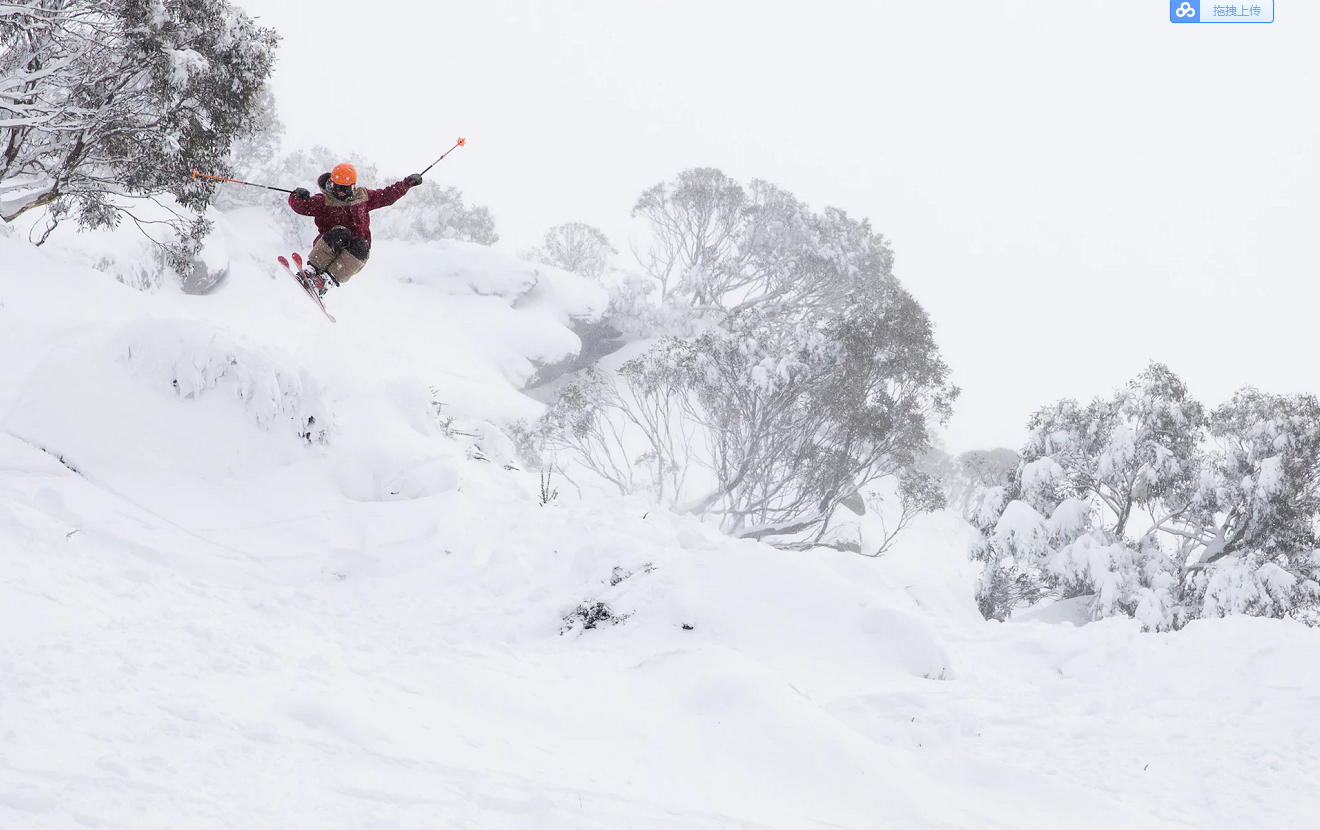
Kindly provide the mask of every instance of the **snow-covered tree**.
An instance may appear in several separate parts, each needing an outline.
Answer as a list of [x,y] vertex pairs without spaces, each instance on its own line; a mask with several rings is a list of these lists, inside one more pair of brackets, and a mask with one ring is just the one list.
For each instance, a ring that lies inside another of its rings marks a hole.
[[[840,209],[827,207],[817,214],[786,190],[759,179],[744,186],[715,168],[696,168],[683,171],[672,182],[659,183],[641,194],[631,215],[644,221],[651,234],[645,249],[633,251],[654,288],[649,301],[664,310],[660,318],[715,321],[754,310],[786,322],[797,319],[822,318],[843,313],[859,290],[867,290],[869,281],[892,280],[893,255],[887,241],[864,220],[854,220]],[[634,289],[623,299],[635,299],[640,293]]]
[[1320,545],[1316,521],[1320,513],[1320,402],[1312,395],[1271,395],[1246,387],[1210,415],[1209,430],[1212,441],[1205,475],[1200,480],[1192,510],[1179,516],[1182,527],[1198,527],[1196,563],[1205,565],[1247,549],[1268,555],[1308,552]]
[[580,222],[567,222],[546,230],[542,246],[529,252],[529,258],[587,277],[598,279],[606,273],[610,266],[611,257],[618,253],[604,233],[596,227]]
[[[543,420],[551,446],[570,451],[625,492],[646,491],[678,510],[716,519],[726,533],[794,548],[825,544],[847,547],[829,534],[836,509],[879,479],[895,475],[907,504],[929,508],[938,492],[921,473],[918,462],[929,445],[929,427],[947,418],[956,392],[936,348],[929,319],[914,299],[893,280],[875,281],[835,316],[786,320],[766,309],[746,309],[691,339],[669,338],[650,351],[624,365],[616,382],[597,375],[567,387]],[[629,430],[640,436],[629,446]]]
[[643,193],[632,210],[632,217],[645,219],[653,232],[650,247],[637,254],[645,272],[659,284],[659,300],[668,300],[673,294],[682,294],[693,303],[703,303],[715,290],[706,286],[717,278],[711,275],[731,269],[725,263],[736,258],[745,223],[747,196],[745,190],[721,171],[711,168],[683,170],[674,182],[657,184]]
[[382,237],[414,241],[441,239],[454,239],[486,245],[494,245],[499,239],[493,216],[487,207],[478,205],[467,205],[461,192],[454,186],[443,187],[430,183],[426,183],[411,192],[388,211],[383,211],[373,217],[373,230]]
[[575,461],[616,488],[621,495],[640,493],[671,507],[681,498],[698,456],[698,429],[684,420],[689,408],[685,368],[658,360],[659,352],[650,352],[625,364],[620,378],[594,367],[589,367],[563,388],[537,424],[535,441],[553,453],[569,452]]
[[640,255],[646,276],[616,281],[609,319],[628,334],[669,334],[647,352],[624,365],[615,379],[596,373],[564,389],[541,423],[545,440],[627,492],[645,492],[676,509],[716,520],[726,533],[794,548],[823,545],[857,549],[832,523],[840,506],[862,512],[876,482],[891,476],[902,507],[892,517],[882,548],[914,514],[944,501],[936,482],[923,467],[933,425],[947,418],[956,393],[935,345],[929,317],[893,276],[891,247],[869,224],[832,207],[815,214],[788,192],[758,179],[745,188],[716,169],[691,169],[643,193],[632,214],[649,222],[653,245]]
[[983,565],[976,593],[978,607],[987,619],[1006,620],[1016,608],[1036,602],[1049,594],[1043,567],[1050,553],[1050,538],[1048,521],[1023,500],[1006,500],[1004,487],[986,489],[979,511],[974,514],[972,521],[983,533],[983,540],[971,550],[972,558]]
[[171,264],[185,271],[206,225],[201,215],[214,190],[214,183],[191,177],[192,169],[225,173],[232,143],[252,130],[250,113],[273,66],[277,35],[225,0],[10,0],[0,12],[0,214],[7,221],[34,207],[49,206],[52,225],[70,214],[84,227],[112,227],[131,212],[132,199],[172,194],[180,210],[173,224],[181,242],[170,251]]
[[[1123,389],[1086,406],[1064,400],[1035,412],[1020,466],[1010,486],[990,493],[973,520],[986,536],[974,555],[986,564],[981,587],[982,610],[1002,619],[1018,602],[1041,596],[1090,596],[1092,616],[1129,615],[1153,630],[1175,628],[1195,617],[1242,613],[1315,617],[1320,600],[1320,403],[1310,396],[1273,396],[1247,388],[1208,416],[1172,371],[1154,364]],[[1011,543],[1028,524],[1043,529],[1030,546]],[[1027,514],[1037,517],[1035,524],[1021,522]]]
[[1154,506],[1170,497],[1185,499],[1196,482],[1199,443],[1205,420],[1202,405],[1191,398],[1183,382],[1164,365],[1153,363],[1127,386],[1084,407],[1069,399],[1035,412],[1029,422],[1030,437],[1022,455],[1024,497],[1040,511],[1049,512],[1067,498],[1095,499],[1108,513],[1107,523],[1115,537],[1124,537],[1135,509],[1151,514]]
[[1320,606],[1320,436],[1320,403],[1313,395],[1271,395],[1246,387],[1210,415],[1210,441],[1204,471],[1189,510],[1177,512],[1160,527],[1181,541],[1180,554],[1187,559],[1192,603],[1198,612],[1211,616],[1229,612],[1247,612],[1278,616],[1302,608]]
[[938,473],[944,485],[948,506],[957,511],[966,519],[975,524],[990,492],[998,488],[1002,496],[1014,481],[1020,461],[1018,453],[1008,448],[997,448],[990,450],[969,450],[953,458],[942,459]]
[[[281,168],[282,160],[281,150],[286,128],[278,113],[278,108],[272,91],[266,86],[254,102],[250,114],[251,132],[235,140],[231,147],[228,165],[232,178],[293,188],[295,184],[281,185],[294,180],[285,176],[288,171]],[[283,197],[275,191],[241,186],[221,186],[216,189],[211,204],[223,211],[246,206],[270,206],[283,204]]]

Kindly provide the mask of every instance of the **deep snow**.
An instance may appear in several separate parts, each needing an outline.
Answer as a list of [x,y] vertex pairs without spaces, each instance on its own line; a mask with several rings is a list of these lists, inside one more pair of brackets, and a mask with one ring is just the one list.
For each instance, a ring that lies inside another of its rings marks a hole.
[[[1075,627],[1064,610],[1005,625],[983,622],[974,609],[964,526],[948,514],[927,517],[883,560],[834,553],[790,554],[732,539],[648,504],[558,482],[559,498],[541,505],[536,470],[522,470],[496,423],[535,415],[541,406],[519,390],[538,367],[578,348],[569,320],[599,315],[605,294],[579,278],[462,243],[379,244],[368,269],[326,299],[340,323],[331,326],[272,261],[284,247],[259,210],[224,214],[208,255],[231,274],[211,296],[136,292],[90,266],[121,268],[134,243],[119,235],[64,235],[46,250],[0,235],[0,774],[0,825],[551,826],[1313,826],[1320,803],[1313,784],[1320,772],[1320,633],[1292,623],[1242,618],[1199,622],[1176,634],[1148,635],[1121,619]],[[589,630],[563,622],[579,604],[604,601],[626,620]]]

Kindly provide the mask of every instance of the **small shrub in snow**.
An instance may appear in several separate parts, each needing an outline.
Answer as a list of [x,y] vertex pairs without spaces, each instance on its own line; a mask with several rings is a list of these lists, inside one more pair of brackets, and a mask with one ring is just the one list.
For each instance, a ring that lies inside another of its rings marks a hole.
[[542,506],[546,505],[553,501],[558,497],[559,493],[558,489],[552,486],[552,470],[547,468],[542,470],[540,476],[539,499]]
[[545,468],[546,462],[543,453],[545,449],[545,436],[539,425],[531,424],[524,420],[504,423],[501,428],[512,444],[515,457],[527,468]]
[[580,631],[590,630],[605,625],[617,625],[629,618],[631,614],[617,614],[606,602],[589,600],[580,604],[571,612],[563,617],[560,631],[561,635],[573,631]]
[[648,562],[643,565],[638,571],[629,571],[621,566],[615,566],[612,571],[609,581],[611,587],[619,585],[639,572],[645,574],[653,572],[656,568],[652,563]]

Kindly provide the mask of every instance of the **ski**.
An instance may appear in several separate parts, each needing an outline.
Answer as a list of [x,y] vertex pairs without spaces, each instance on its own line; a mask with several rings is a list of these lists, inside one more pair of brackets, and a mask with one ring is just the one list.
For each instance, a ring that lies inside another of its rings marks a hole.
[[277,261],[283,266],[287,273],[296,280],[305,293],[313,300],[330,322],[336,322],[335,318],[326,309],[320,297],[307,281],[302,271],[302,258],[296,251],[292,256],[299,267],[298,273],[294,271],[289,262],[284,256],[277,257]]
[[[340,284],[332,278],[328,273],[314,267],[311,270],[315,272],[315,276],[305,267],[302,259],[299,253],[295,252],[292,255],[294,265],[301,279],[308,283],[309,287],[313,286],[318,282],[323,282],[328,278],[333,285],[337,286]],[[323,297],[323,292],[317,291],[318,297]]]

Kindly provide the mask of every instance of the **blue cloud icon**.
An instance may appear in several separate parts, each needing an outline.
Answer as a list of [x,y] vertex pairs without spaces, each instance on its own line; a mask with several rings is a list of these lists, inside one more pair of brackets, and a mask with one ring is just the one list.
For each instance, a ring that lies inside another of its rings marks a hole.
[[1170,0],[1170,21],[1176,23],[1192,23],[1199,22],[1200,14],[1200,0]]

